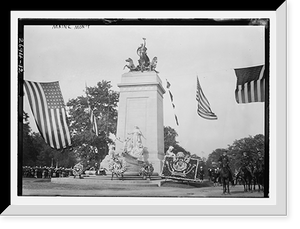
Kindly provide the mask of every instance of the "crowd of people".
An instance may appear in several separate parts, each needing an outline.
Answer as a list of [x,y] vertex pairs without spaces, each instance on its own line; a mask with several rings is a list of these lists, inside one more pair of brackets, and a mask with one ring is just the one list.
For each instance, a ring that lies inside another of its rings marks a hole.
[[66,177],[73,176],[73,169],[71,168],[57,167],[37,166],[23,166],[23,172],[22,170],[23,177],[30,178],[43,178],[62,177]]

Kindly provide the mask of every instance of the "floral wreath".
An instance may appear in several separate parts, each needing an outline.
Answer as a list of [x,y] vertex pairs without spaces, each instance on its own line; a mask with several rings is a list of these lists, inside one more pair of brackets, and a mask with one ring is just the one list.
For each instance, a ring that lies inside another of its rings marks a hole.
[[73,174],[76,176],[78,176],[82,174],[83,172],[83,165],[80,163],[79,163],[75,165],[73,169]]

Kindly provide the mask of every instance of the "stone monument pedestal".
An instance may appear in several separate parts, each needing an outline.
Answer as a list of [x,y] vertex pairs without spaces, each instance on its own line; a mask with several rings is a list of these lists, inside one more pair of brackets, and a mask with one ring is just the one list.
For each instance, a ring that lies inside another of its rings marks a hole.
[[[148,161],[154,166],[154,174],[160,174],[162,167],[162,161],[164,157],[164,147],[163,112],[163,95],[165,92],[161,80],[155,71],[132,71],[122,75],[121,82],[118,86],[120,91],[118,115],[117,132],[116,136],[121,140],[116,142],[116,152],[120,154],[124,151],[124,142],[127,137],[130,137],[130,133],[132,133],[137,126],[143,135],[141,138],[143,149],[143,154],[138,159],[141,161]],[[128,169],[125,173],[138,173],[139,169],[138,164],[131,163],[130,160],[126,162],[129,164]]]

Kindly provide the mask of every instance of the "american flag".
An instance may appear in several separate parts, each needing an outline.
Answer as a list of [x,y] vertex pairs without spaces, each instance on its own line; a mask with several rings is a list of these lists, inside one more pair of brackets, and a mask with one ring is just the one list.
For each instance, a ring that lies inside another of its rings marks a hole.
[[200,117],[211,120],[216,120],[217,118],[217,117],[211,110],[209,101],[207,99],[204,94],[200,85],[198,77],[197,78],[197,83],[196,100],[198,101],[198,105],[197,112]]
[[236,90],[235,91],[235,95],[237,103],[265,102],[265,68],[264,64],[259,66],[250,67],[246,68],[234,69],[236,74],[237,80]]
[[48,144],[53,148],[60,149],[65,148],[71,145],[71,141],[70,134],[67,122],[65,107],[63,99],[58,81],[45,83],[35,82],[25,80],[24,84],[26,92],[32,112],[34,117],[39,131],[47,144]]

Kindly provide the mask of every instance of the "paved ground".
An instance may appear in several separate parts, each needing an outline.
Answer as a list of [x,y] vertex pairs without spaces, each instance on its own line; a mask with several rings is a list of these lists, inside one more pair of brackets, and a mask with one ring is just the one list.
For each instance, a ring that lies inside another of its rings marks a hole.
[[74,184],[54,183],[49,179],[45,179],[23,178],[23,196],[88,196],[117,197],[191,197],[206,197],[239,198],[263,198],[263,192],[253,191],[255,192],[244,192],[242,185],[231,186],[231,195],[222,195],[222,186],[213,187],[211,183],[207,181],[202,184],[190,185],[180,182],[168,181],[164,183],[159,187],[158,186],[128,185],[122,185],[122,181],[116,180],[109,182],[88,183]]

